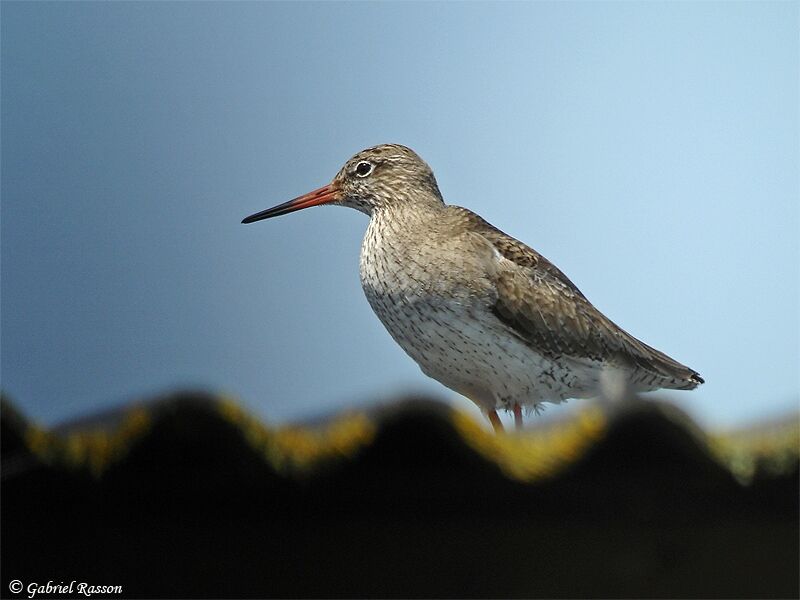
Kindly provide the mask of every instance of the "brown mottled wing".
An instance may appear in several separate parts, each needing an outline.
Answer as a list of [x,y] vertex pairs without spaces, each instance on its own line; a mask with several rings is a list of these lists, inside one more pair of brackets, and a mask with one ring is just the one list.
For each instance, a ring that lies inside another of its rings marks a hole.
[[477,233],[492,244],[498,253],[513,264],[505,263],[509,267],[497,269],[494,282],[497,292],[497,299],[493,309],[498,318],[510,328],[512,332],[542,354],[553,357],[566,356],[637,368],[664,379],[663,387],[692,388],[703,381],[698,374],[662,353],[638,340],[617,326],[594,307],[574,284],[554,265],[530,247],[507,235],[467,209],[451,205],[449,210],[454,219],[467,230]]

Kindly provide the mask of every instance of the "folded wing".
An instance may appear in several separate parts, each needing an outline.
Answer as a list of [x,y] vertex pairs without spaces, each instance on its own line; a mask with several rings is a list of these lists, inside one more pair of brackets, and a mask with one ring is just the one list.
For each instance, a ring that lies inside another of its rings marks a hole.
[[540,353],[552,358],[567,357],[632,369],[649,376],[657,386],[679,389],[692,389],[704,381],[697,373],[630,335],[597,310],[563,272],[534,250],[523,243],[507,235],[467,209],[451,206],[448,210],[462,228],[479,235],[491,244],[496,252],[497,267],[490,270],[497,296],[492,310],[500,321],[515,335]]

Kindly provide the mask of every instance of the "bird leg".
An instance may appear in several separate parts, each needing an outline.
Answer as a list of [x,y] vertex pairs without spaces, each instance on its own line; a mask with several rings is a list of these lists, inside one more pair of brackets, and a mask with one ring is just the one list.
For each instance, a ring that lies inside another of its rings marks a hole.
[[494,429],[495,433],[504,433],[504,427],[495,409],[491,409],[493,410],[488,410],[486,414]]
[[513,406],[514,417],[515,421],[515,425],[517,430],[523,430],[523,420],[522,409],[519,403],[515,403]]

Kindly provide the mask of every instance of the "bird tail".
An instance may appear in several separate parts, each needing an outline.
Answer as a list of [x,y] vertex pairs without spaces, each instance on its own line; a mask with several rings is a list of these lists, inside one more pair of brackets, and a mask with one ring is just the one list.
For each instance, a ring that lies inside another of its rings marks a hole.
[[640,363],[644,368],[660,378],[659,387],[669,389],[692,390],[705,382],[699,373],[646,344],[642,344],[647,350],[647,355]]
[[636,366],[640,374],[638,378],[640,383],[653,389],[664,388],[668,389],[691,390],[704,383],[704,379],[694,370],[673,359],[664,353],[635,338],[626,333],[623,341],[625,358]]

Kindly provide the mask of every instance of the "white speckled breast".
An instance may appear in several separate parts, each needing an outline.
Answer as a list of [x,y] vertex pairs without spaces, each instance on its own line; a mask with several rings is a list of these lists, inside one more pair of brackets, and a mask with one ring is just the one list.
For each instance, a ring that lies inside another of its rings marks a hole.
[[589,369],[585,373],[592,381],[583,381],[584,370],[578,365],[567,371],[535,352],[520,339],[510,334],[491,311],[495,292],[485,274],[485,260],[471,248],[463,248],[472,241],[459,235],[447,235],[437,229],[435,220],[428,221],[418,210],[411,214],[396,210],[391,213],[380,212],[373,215],[363,241],[360,259],[360,277],[365,294],[374,311],[395,340],[419,365],[424,373],[456,391],[479,401],[485,409],[504,408],[515,402],[528,406],[545,400],[552,402],[579,395],[582,388],[596,384],[596,375]]

